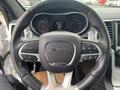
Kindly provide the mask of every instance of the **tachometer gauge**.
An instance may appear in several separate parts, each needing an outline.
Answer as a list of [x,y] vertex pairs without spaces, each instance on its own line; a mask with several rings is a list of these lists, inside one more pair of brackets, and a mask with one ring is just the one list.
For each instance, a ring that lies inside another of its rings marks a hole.
[[37,31],[40,35],[41,34],[48,32],[49,30],[48,20],[40,20],[38,23],[37,27]]
[[36,16],[32,19],[31,23],[31,27],[34,34],[39,35],[43,34],[47,32],[49,32],[49,16],[47,15],[41,15],[39,16],[40,15]]

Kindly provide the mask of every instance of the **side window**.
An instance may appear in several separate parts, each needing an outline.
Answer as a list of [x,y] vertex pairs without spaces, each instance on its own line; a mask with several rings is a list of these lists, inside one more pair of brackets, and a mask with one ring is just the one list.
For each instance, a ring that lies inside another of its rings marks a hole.
[[9,46],[9,42],[10,38],[9,40],[9,35],[6,22],[4,16],[0,10],[0,56],[1,56],[5,57],[3,56],[8,52],[9,48],[8,50]]

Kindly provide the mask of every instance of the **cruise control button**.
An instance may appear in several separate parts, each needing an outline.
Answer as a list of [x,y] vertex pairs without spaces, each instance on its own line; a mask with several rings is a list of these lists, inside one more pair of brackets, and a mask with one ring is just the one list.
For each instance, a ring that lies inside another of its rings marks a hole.
[[99,56],[100,55],[92,55],[92,60],[97,60]]
[[84,54],[88,53],[88,51],[87,46],[82,46],[82,54]]
[[100,55],[95,55],[94,57],[96,60],[99,56]]
[[85,56],[82,58],[83,61],[87,61],[88,59],[89,58]]
[[88,59],[91,60],[92,60],[92,56],[89,56]]

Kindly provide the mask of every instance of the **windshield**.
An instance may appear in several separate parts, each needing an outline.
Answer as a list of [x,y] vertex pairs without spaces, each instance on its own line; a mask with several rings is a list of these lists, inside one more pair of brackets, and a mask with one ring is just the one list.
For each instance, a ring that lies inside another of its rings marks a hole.
[[[120,0],[76,0],[86,4],[91,6],[104,7],[120,7]],[[25,9],[29,9],[32,5],[39,3],[40,1],[44,1],[42,0],[18,0],[18,1]]]

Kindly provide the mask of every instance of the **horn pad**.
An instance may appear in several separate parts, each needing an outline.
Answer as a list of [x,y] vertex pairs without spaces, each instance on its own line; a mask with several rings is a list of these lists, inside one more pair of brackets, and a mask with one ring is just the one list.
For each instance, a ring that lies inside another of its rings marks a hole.
[[56,73],[70,72],[71,71],[75,68],[76,64],[78,64],[79,61],[81,56],[80,52],[81,46],[80,42],[81,40],[79,36],[75,34],[68,32],[52,32],[44,34],[40,37],[39,42],[39,55],[41,62],[41,63],[46,70],[49,71]]

